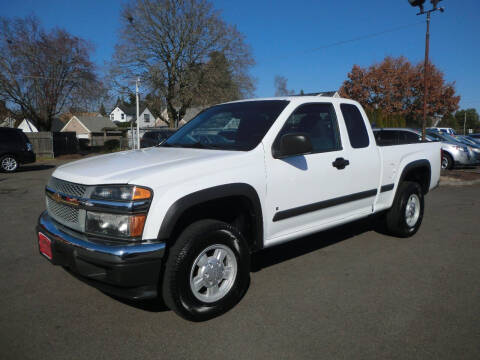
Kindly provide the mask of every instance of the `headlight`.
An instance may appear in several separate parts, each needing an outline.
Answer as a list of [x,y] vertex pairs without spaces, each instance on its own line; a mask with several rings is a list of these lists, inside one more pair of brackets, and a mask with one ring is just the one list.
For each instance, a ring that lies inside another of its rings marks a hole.
[[101,186],[96,186],[93,191],[91,195],[92,199],[106,200],[121,201],[127,201],[140,200],[151,199],[152,193],[149,189],[137,186],[129,185],[103,185]]
[[26,148],[28,152],[29,150],[29,152],[33,150],[33,147],[31,143],[26,143]]
[[142,235],[146,217],[146,214],[136,215],[127,215],[92,212],[88,211],[86,214],[86,232],[102,235],[119,237],[130,238],[136,238]]

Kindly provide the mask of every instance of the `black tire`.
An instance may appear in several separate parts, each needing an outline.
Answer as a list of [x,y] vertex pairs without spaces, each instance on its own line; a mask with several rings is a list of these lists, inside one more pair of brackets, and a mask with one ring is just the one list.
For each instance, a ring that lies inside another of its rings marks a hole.
[[[166,262],[162,286],[162,293],[165,304],[183,318],[193,321],[205,321],[225,313],[239,302],[248,288],[250,280],[250,255],[248,247],[240,232],[235,227],[220,221],[207,219],[198,221],[188,226],[180,235],[170,249]],[[190,283],[192,269],[196,260],[203,251],[209,247],[220,244],[231,250],[235,257],[237,270],[230,289],[220,300],[212,302],[205,302],[198,299],[191,288]]]
[[[399,237],[409,237],[414,235],[418,230],[422,222],[424,210],[424,198],[422,190],[418,183],[406,181],[399,185],[392,207],[387,212],[385,218],[385,229],[388,234]],[[407,223],[406,207],[408,202],[412,195],[418,198],[420,207],[419,210],[418,219],[412,224]]]
[[[9,154],[7,154],[0,157],[0,169],[2,172],[11,173],[15,172],[18,168],[18,162],[14,156]],[[12,166],[13,163],[13,168]]]
[[442,169],[449,170],[453,169],[454,163],[453,159],[451,155],[445,152],[442,152]]

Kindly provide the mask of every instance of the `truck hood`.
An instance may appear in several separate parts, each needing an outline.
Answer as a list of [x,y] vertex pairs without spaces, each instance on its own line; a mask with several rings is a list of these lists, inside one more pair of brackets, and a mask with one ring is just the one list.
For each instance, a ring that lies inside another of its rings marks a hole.
[[[64,180],[87,185],[131,183],[153,173],[168,172],[171,177],[171,171],[179,167],[191,166],[193,168],[207,168],[211,171],[213,163],[223,160],[227,157],[235,157],[240,155],[244,152],[202,149],[153,147],[148,149],[133,150],[97,156],[76,161],[63,165],[56,169],[52,176]],[[193,171],[189,171],[189,176],[199,175]],[[185,171],[181,171],[179,176],[184,176]],[[171,181],[179,180],[170,178]]]

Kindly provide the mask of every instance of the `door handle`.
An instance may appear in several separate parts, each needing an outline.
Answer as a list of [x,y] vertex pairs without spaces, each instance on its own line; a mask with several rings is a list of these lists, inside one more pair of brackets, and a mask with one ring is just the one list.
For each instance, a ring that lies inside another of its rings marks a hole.
[[343,158],[337,158],[333,163],[332,161],[332,166],[335,167],[340,170],[345,168],[345,167],[349,165],[349,161]]

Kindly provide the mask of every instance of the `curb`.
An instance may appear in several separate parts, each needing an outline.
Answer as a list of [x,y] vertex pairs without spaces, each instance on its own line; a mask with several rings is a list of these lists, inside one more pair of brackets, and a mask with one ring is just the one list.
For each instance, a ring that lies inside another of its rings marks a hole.
[[480,184],[480,179],[470,180],[462,180],[457,178],[444,176],[441,176],[440,181],[440,186],[466,186]]

